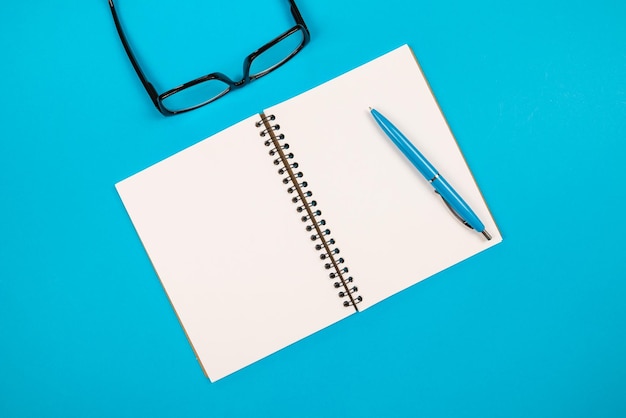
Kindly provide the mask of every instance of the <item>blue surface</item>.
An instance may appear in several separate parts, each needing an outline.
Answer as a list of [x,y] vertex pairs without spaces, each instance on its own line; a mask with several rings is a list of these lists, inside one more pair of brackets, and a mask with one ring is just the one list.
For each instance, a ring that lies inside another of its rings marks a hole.
[[[384,2],[298,0],[313,41],[285,67],[205,108],[167,119],[154,110],[127,60],[114,29],[106,1],[2,2],[0,35],[2,99],[0,105],[0,411],[2,417],[312,416],[531,417],[626,417],[626,263],[624,258],[626,158],[626,3],[617,0],[579,1],[438,1],[388,0]],[[113,187],[114,183],[254,113],[365,62],[406,42],[412,46],[506,240],[500,245],[213,385],[204,377]],[[271,31],[272,24],[253,25],[244,0],[229,8],[198,1],[189,17],[200,21],[201,36],[174,43],[168,31],[188,27],[182,14],[170,14],[164,21],[151,6],[132,25],[147,60],[156,60],[149,72],[163,90],[198,65],[202,72],[222,71],[236,78],[241,59],[255,47],[244,29],[216,28],[241,13],[245,28]],[[219,65],[230,52],[233,64]]]

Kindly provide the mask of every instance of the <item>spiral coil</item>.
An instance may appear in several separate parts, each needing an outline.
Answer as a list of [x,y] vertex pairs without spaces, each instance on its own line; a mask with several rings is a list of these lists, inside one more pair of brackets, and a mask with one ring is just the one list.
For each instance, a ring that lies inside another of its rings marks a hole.
[[317,201],[308,199],[313,195],[311,191],[307,190],[309,184],[303,179],[304,174],[298,170],[299,164],[293,161],[295,155],[289,149],[289,144],[283,141],[286,135],[276,132],[280,130],[280,125],[275,122],[275,116],[261,113],[261,119],[254,124],[258,128],[263,128],[259,135],[265,139],[264,145],[270,148],[269,155],[273,158],[273,164],[280,167],[278,173],[282,178],[283,184],[288,185],[287,192],[294,195],[292,201],[296,205],[296,211],[303,214],[300,221],[306,223],[305,230],[311,233],[310,239],[316,242],[315,249],[320,252],[320,258],[323,262],[324,269],[328,271],[328,277],[333,280],[333,288],[340,289],[337,296],[344,298],[343,306],[348,307],[352,306],[357,310],[357,304],[362,301],[362,297],[356,294],[359,289],[353,285],[354,278],[348,275],[349,269],[345,265],[345,260],[338,256],[340,250],[336,247],[334,238],[330,237],[331,231],[326,227],[327,221],[321,218],[322,211],[317,208]]

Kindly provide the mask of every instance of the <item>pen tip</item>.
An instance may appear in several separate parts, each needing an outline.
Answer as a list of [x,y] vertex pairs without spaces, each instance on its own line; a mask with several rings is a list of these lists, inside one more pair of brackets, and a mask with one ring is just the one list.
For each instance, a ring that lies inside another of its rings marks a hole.
[[482,233],[484,237],[488,240],[491,240],[492,238],[492,236],[485,230],[483,230]]
[[371,105],[369,108],[370,112],[372,109]]

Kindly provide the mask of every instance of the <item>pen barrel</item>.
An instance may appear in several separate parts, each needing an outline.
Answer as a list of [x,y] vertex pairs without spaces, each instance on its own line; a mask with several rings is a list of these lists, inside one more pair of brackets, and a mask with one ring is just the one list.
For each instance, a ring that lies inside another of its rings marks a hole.
[[404,155],[427,180],[430,180],[436,176],[437,172],[434,167],[411,142],[407,139],[405,135],[395,127],[392,123],[376,110],[372,108],[371,113],[380,127],[396,146]]
[[468,205],[443,177],[438,175],[431,183],[434,188],[448,204],[452,210],[470,226],[479,233],[485,230],[485,228],[483,224],[477,216]]
[[443,177],[439,175],[435,168],[399,130],[394,125],[375,109],[371,109],[371,113],[378,124],[387,135],[406,157],[431,184],[446,202],[452,211],[468,225],[479,233],[485,231],[484,225],[468,205]]

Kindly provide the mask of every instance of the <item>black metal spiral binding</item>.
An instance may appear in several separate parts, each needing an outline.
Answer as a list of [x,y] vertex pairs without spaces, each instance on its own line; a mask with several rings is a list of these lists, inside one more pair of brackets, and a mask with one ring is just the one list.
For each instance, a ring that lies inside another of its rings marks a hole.
[[311,233],[310,239],[316,242],[315,249],[320,252],[320,258],[324,263],[324,268],[329,271],[329,278],[334,280],[333,285],[336,289],[341,289],[338,293],[339,298],[348,298],[343,302],[343,306],[348,307],[352,306],[358,311],[357,304],[362,301],[361,295],[356,295],[358,288],[352,284],[354,280],[352,276],[347,276],[349,269],[345,265],[345,260],[338,256],[340,250],[336,247],[334,238],[330,237],[331,231],[326,226],[326,220],[321,218],[322,211],[317,208],[317,201],[308,199],[313,195],[311,191],[307,190],[308,182],[303,180],[304,174],[300,171],[296,171],[299,167],[298,163],[293,161],[294,157],[293,152],[286,152],[289,148],[289,143],[281,142],[286,138],[283,133],[277,134],[281,126],[275,123],[275,116],[261,113],[261,119],[255,123],[257,128],[265,128],[260,131],[260,137],[269,137],[264,143],[265,147],[270,147],[269,156],[276,157],[273,161],[274,165],[280,166],[277,174],[284,176],[282,180],[283,184],[288,185],[287,192],[296,195],[290,200],[297,205],[296,212],[304,214],[301,218],[302,222],[306,223],[305,230]]

